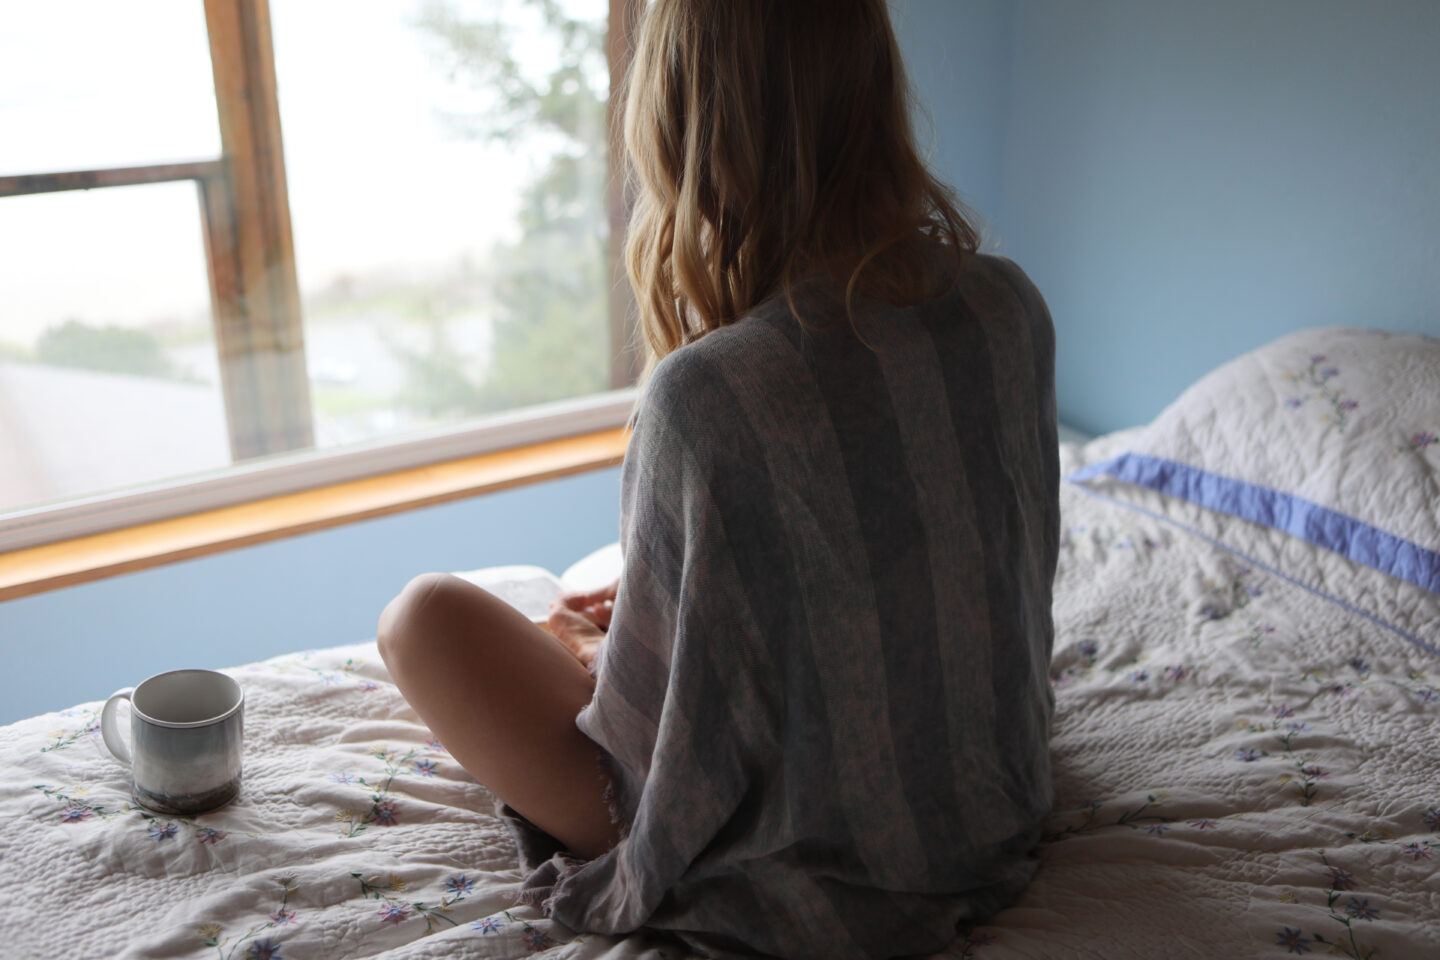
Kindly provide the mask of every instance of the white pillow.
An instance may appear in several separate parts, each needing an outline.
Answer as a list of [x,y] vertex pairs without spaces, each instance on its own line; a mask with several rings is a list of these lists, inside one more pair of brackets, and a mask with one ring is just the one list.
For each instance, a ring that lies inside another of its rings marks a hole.
[[1370,330],[1330,328],[1294,333],[1225,364],[1190,387],[1118,456],[1084,468],[1069,478],[1092,490],[1191,529],[1293,581],[1386,626],[1430,652],[1440,654],[1440,339]]

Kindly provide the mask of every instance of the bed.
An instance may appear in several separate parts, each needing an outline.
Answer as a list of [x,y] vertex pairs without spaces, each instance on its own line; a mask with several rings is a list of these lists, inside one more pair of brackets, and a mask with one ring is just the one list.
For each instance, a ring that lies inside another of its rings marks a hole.
[[[1057,795],[1035,882],[1017,905],[961,935],[946,956],[960,958],[1270,957],[1310,953],[1390,960],[1440,957],[1440,641],[1434,591],[1259,520],[1178,496],[1172,481],[1135,481],[1133,459],[1149,440],[1218,429],[1225,416],[1185,409],[1181,421],[1062,446],[1062,527],[1052,679],[1057,704],[1053,751]],[[96,702],[0,727],[0,953],[7,957],[455,957],[682,958],[674,942],[644,933],[622,939],[571,932],[516,903],[522,873],[491,793],[467,777],[403,703],[370,643],[292,654],[230,671],[247,690],[245,790],[229,808],[190,819],[162,817],[132,805],[122,771],[100,744]],[[1291,435],[1328,416],[1320,446],[1295,456],[1330,456],[1337,412],[1361,421],[1363,377],[1315,374],[1329,395],[1305,381],[1306,358],[1344,352],[1330,331],[1324,355],[1307,341],[1284,341],[1262,366],[1265,378],[1297,376],[1241,403],[1240,417],[1280,417]],[[1385,477],[1415,461],[1431,516],[1400,520],[1411,543],[1425,544],[1439,518],[1440,440],[1391,416],[1382,426],[1400,431]],[[1357,513],[1413,508],[1393,489]],[[1237,405],[1224,377],[1208,402]],[[1217,434],[1233,447],[1244,423]]]

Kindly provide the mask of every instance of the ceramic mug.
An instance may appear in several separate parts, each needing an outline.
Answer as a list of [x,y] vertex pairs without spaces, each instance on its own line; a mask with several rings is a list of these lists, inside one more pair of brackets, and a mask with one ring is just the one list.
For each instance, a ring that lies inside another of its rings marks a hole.
[[[243,692],[235,679],[211,670],[186,669],[157,674],[132,687],[119,690],[108,699],[101,714],[101,732],[105,745],[114,756],[131,769],[136,802],[149,809],[168,814],[196,814],[223,806],[238,794],[242,772]],[[131,746],[120,735],[117,713],[121,699],[130,701]]]

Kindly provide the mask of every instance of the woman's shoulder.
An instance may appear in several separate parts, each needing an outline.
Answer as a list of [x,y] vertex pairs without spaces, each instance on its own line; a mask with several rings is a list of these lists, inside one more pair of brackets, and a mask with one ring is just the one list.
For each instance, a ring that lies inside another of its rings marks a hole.
[[1044,314],[1048,319],[1048,313],[1042,295],[1027,273],[1010,258],[996,254],[976,253],[966,258],[961,268],[960,278],[962,288],[980,286],[1001,287],[1017,300],[1027,314]]
[[977,317],[984,323],[1013,328],[1014,324],[1024,324],[1029,330],[1031,343],[1039,350],[1053,350],[1054,332],[1052,319],[1043,295],[1027,273],[1010,258],[998,255],[977,253],[967,258],[961,268],[955,292],[965,301],[969,313]]
[[727,372],[739,364],[759,361],[760,356],[732,333],[732,325],[714,331],[669,353],[655,363],[643,380],[635,415],[637,422],[648,416],[685,421],[690,432],[708,429],[716,419],[717,409],[729,406],[721,398],[729,389]]
[[674,350],[656,363],[647,380],[646,393],[658,400],[693,395],[715,385],[728,371],[741,367],[751,370],[773,358],[774,352],[765,345],[763,330],[767,327],[773,328],[778,317],[777,310],[767,303],[741,318],[707,333],[703,336]]
[[[800,324],[794,313],[796,300],[780,296],[769,298],[738,320],[714,330],[668,354],[657,363],[646,380],[642,405],[675,412],[699,404],[713,404],[730,386],[738,369],[746,371],[746,381],[764,381],[770,376],[785,376],[787,351],[777,337],[798,351],[796,340],[814,334],[817,320],[824,320],[826,311],[843,311],[843,303],[800,294],[800,309],[812,323]],[[910,308],[891,308],[900,313],[956,312],[955,297],[964,301],[964,313],[998,327],[1026,324],[1033,334],[1025,339],[1043,350],[1053,344],[1053,326],[1042,295],[1023,269],[1008,257],[978,253],[966,255],[956,266],[955,283],[938,299]]]

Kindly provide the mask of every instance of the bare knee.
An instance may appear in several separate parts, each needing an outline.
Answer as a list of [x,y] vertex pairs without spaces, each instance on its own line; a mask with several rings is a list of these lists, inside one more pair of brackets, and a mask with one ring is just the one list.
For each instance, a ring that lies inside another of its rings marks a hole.
[[436,640],[442,631],[442,622],[453,618],[453,608],[462,591],[474,589],[470,584],[449,574],[428,573],[415,576],[382,610],[377,627],[377,644],[382,658],[394,674],[399,661]]

